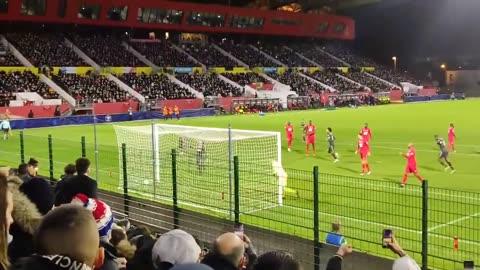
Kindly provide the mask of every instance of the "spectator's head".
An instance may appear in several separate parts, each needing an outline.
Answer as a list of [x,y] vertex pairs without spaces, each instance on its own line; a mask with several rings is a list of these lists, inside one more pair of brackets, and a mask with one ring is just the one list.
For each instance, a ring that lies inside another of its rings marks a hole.
[[193,236],[182,230],[176,229],[163,234],[156,242],[152,250],[152,259],[154,267],[159,270],[167,269],[171,268],[171,266],[179,264],[189,264],[198,262],[201,254],[201,249],[196,242]]
[[343,233],[342,232],[342,227],[339,221],[336,221],[332,223],[332,232],[339,234]]
[[39,162],[33,158],[30,158],[30,159],[27,164],[28,164],[28,173],[33,176],[37,175]]
[[91,212],[80,206],[67,204],[54,209],[45,216],[40,224],[34,237],[35,248],[35,252],[40,255],[61,255],[70,257],[72,259],[85,264],[93,269],[93,267],[98,257],[101,257],[101,250],[99,250],[99,237],[96,224]]
[[90,161],[88,159],[84,158],[79,158],[78,160],[77,158],[75,165],[77,174],[80,175],[87,175],[89,172],[90,165]]
[[257,260],[252,270],[302,270],[302,267],[298,260],[296,260],[292,254],[288,252],[284,251],[272,251],[263,254],[257,258]]
[[72,200],[72,204],[79,205],[84,207],[91,212],[96,222],[98,228],[98,232],[100,239],[108,242],[111,237],[111,233],[114,221],[113,214],[109,206],[103,202],[97,199],[89,198],[83,194],[77,194]]
[[76,168],[74,164],[69,164],[65,166],[64,171],[65,175],[74,175],[76,171]]
[[[246,262],[244,256],[245,250],[245,246],[243,240],[239,238],[236,234],[229,232],[230,233],[225,233],[218,237],[215,241],[213,245],[213,249],[211,250],[211,254],[218,256],[226,260],[230,264],[234,267],[238,269],[243,269]],[[216,268],[211,265],[213,268]]]
[[30,201],[34,204],[42,215],[47,214],[53,208],[54,204],[55,196],[52,188],[50,184],[45,180],[41,178],[35,177],[21,185],[19,189],[23,194],[27,196]]
[[450,127],[454,128],[454,124],[452,123],[450,123]]
[[213,270],[212,268],[204,264],[196,263],[194,264],[189,264],[177,265],[171,268],[171,270]]
[[13,197],[11,192],[9,191],[7,183],[7,175],[0,175],[0,266],[4,269],[8,269],[9,264],[7,252],[7,248],[9,241],[9,232],[10,226],[13,222],[12,214],[13,206]]
[[8,177],[10,174],[10,167],[4,165],[0,165],[0,175],[2,175]]
[[125,232],[122,228],[117,225],[114,225],[112,230],[110,242],[116,249],[117,253],[117,255],[121,257],[125,257],[128,261],[134,257],[136,251],[136,247],[128,241],[127,236]]
[[332,128],[329,127],[328,126],[327,131],[331,133],[332,132]]
[[25,163],[23,163],[19,165],[18,170],[18,175],[23,176],[21,175],[25,175],[30,172],[28,170],[29,165]]

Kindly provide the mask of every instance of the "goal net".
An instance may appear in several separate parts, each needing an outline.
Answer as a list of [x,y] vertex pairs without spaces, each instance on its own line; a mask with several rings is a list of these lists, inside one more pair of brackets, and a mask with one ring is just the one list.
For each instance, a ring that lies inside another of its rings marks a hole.
[[[126,163],[129,191],[138,193],[142,196],[171,201],[173,192],[172,165],[172,148],[176,151],[177,198],[179,204],[200,208],[205,208],[213,211],[227,213],[233,211],[234,181],[234,171],[233,157],[237,155],[239,162],[239,185],[240,209],[242,213],[250,213],[282,204],[283,187],[279,175],[271,172],[275,171],[272,164],[281,164],[281,144],[280,133],[259,131],[185,126],[161,124],[153,124],[149,126],[114,126],[119,147],[126,144]],[[122,152],[119,151],[120,167],[123,171]]]

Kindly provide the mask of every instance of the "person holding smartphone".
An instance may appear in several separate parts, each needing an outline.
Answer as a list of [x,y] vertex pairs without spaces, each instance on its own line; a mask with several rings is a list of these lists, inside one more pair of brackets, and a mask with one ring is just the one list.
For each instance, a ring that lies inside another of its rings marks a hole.
[[415,261],[408,256],[399,244],[395,238],[392,233],[391,238],[391,240],[387,243],[386,244],[387,246],[391,251],[399,256],[394,262],[392,268],[392,270],[420,270],[420,268]]

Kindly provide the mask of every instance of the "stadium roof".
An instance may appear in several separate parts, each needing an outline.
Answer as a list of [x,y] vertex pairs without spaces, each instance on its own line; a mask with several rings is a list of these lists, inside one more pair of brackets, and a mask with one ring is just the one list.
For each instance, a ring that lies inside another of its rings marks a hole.
[[[294,3],[300,5],[304,11],[308,10],[321,8],[325,6],[329,6],[333,8],[338,10],[355,8],[380,2],[381,0],[266,0],[269,4],[269,9],[276,9],[283,6],[290,5]],[[248,6],[250,4],[257,2],[257,0],[169,0],[172,1],[179,1],[195,3],[202,4],[215,4],[235,6],[242,7]]]

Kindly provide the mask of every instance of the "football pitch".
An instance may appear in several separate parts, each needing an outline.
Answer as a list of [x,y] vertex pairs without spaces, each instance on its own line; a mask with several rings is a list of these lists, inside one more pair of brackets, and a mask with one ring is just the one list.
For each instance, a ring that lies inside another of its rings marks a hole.
[[[405,249],[419,262],[422,238],[422,190],[417,179],[411,175],[405,189],[398,188],[407,161],[399,154],[406,151],[408,143],[414,143],[417,151],[419,174],[429,182],[429,251],[430,267],[441,269],[450,269],[461,266],[464,260],[480,261],[480,120],[480,100],[439,102],[339,109],[330,111],[318,110],[269,113],[264,116],[254,115],[222,116],[163,121],[158,119],[156,123],[225,128],[230,124],[235,129],[241,129],[282,132],[282,163],[288,174],[288,186],[299,192],[300,198],[287,195],[283,205],[256,209],[243,213],[241,219],[243,223],[280,231],[308,238],[313,238],[312,169],[318,165],[320,172],[320,230],[328,233],[331,221],[339,220],[344,226],[344,234],[355,249],[383,256],[392,255],[380,247],[382,229],[391,228]],[[72,163],[81,155],[80,138],[85,135],[87,147],[87,157],[92,160],[92,176],[96,171],[94,160],[94,126],[68,126],[53,128],[25,129],[25,158],[33,157],[40,161],[40,174],[49,175],[48,135],[52,135],[55,177],[59,176],[67,163]],[[98,159],[98,180],[100,188],[121,192],[119,152],[114,130],[111,124],[97,125]],[[434,139],[435,133],[446,138],[449,123],[455,123],[457,153],[449,154],[456,171],[453,175],[445,170],[437,161],[439,151]],[[355,155],[357,134],[366,122],[372,130],[371,155],[369,159],[372,175],[360,177],[361,167],[359,157]],[[18,131],[14,131],[14,136],[10,140],[1,142],[1,164],[17,166],[20,160],[20,147]],[[301,134],[300,122],[311,120],[317,126],[317,156],[306,156]],[[326,127],[331,127],[336,138],[336,150],[340,156],[340,162],[334,164],[332,157],[327,155]],[[190,188],[186,191],[179,190],[180,196],[187,196],[191,208],[195,206],[195,200],[205,195],[205,191],[215,189],[207,184],[200,188]],[[291,152],[287,152],[284,127],[289,120],[295,128],[295,139]],[[257,181],[253,174],[248,174],[240,183],[253,189]],[[144,126],[152,122],[126,122],[119,125]],[[211,198],[210,205],[222,207],[222,203],[218,198]],[[453,250],[453,236],[459,237],[459,250]],[[208,174],[200,177],[208,181]]]

